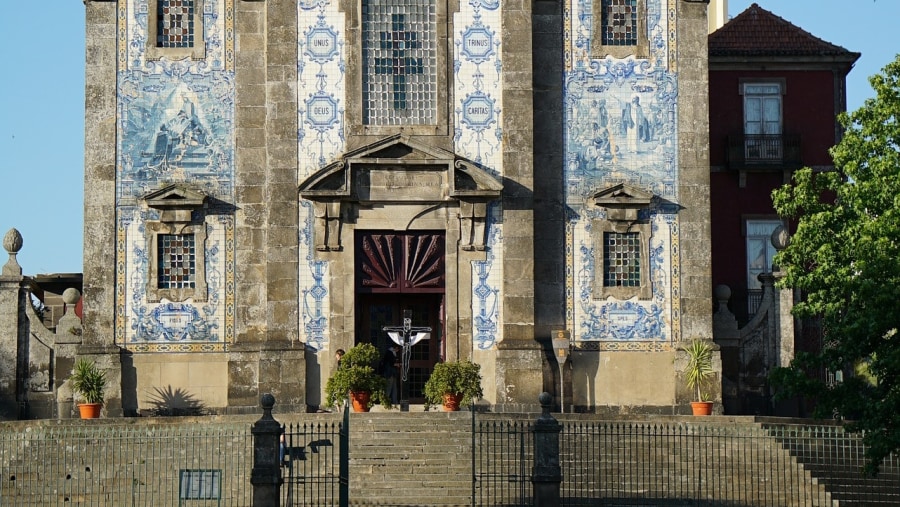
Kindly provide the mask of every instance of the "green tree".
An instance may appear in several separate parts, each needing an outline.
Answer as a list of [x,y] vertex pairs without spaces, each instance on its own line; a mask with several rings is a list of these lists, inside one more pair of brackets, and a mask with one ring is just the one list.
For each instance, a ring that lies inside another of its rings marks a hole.
[[[784,395],[802,395],[816,402],[816,416],[831,416],[834,411],[848,419],[851,431],[863,431],[869,471],[875,472],[884,457],[900,448],[900,317],[900,117],[900,56],[869,80],[877,94],[856,111],[837,117],[845,132],[841,142],[830,150],[837,171],[818,172],[805,168],[795,173],[793,182],[773,192],[774,206],[781,215],[798,221],[790,243],[774,260],[786,273],[782,286],[800,288],[805,298],[793,308],[795,316],[820,319],[824,335],[821,352],[810,354],[798,353],[790,368],[775,370],[772,380]],[[843,382],[829,386],[820,376],[806,374],[824,369],[846,372]],[[866,375],[850,375],[865,366]]]

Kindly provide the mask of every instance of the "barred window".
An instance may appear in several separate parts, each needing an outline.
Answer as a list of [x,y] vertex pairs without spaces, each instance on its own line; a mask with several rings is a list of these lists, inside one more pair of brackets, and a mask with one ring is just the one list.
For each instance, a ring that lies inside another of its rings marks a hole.
[[591,48],[592,56],[602,58],[609,56],[620,58],[631,56],[642,58],[649,58],[649,40],[647,30],[647,15],[646,0],[595,0],[592,6],[592,35]]
[[435,0],[362,0],[362,40],[363,68],[362,73],[363,123],[369,125],[423,125],[436,123],[437,99],[437,72],[436,7]]
[[158,288],[166,289],[194,288],[196,279],[196,263],[195,238],[193,234],[160,234],[157,239],[158,253],[157,259],[158,263]]
[[602,0],[601,35],[603,45],[634,46],[638,44],[638,21],[637,0]]
[[205,58],[204,20],[204,0],[147,0],[149,14],[147,18],[147,43],[145,49],[145,58],[149,60],[157,60],[164,58],[175,60],[190,58],[194,60],[201,60]]
[[604,256],[603,260],[604,268],[603,274],[605,287],[639,287],[641,283],[640,259],[641,255],[641,241],[639,233],[626,233],[604,232]]
[[194,46],[195,27],[194,22],[194,12],[195,6],[193,0],[159,0],[157,7],[157,18],[156,43],[157,47],[170,48],[189,48]]

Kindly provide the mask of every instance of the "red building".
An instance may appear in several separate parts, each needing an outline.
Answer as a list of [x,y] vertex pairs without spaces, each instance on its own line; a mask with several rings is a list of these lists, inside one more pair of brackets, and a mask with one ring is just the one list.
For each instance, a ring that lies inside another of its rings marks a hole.
[[[713,286],[726,285],[731,289],[730,309],[742,327],[756,312],[762,293],[758,275],[770,271],[775,250],[770,241],[771,234],[782,222],[774,211],[771,196],[773,190],[791,180],[793,171],[804,166],[826,171],[834,168],[828,150],[840,140],[841,129],[836,120],[838,114],[846,110],[846,77],[860,54],[822,40],[757,5],[753,4],[709,36],[710,188]],[[758,364],[759,371],[749,375],[743,343],[737,351],[722,351],[724,381],[740,386],[731,398],[723,392],[726,413],[770,414],[772,405],[765,386],[747,390],[740,379],[759,374],[756,378],[764,379],[769,368]],[[809,348],[812,344],[797,339],[796,348]]]
[[732,289],[731,310],[742,323],[753,313],[759,287],[757,274],[770,270],[774,250],[769,241],[770,234],[780,222],[773,209],[771,195],[773,189],[789,181],[794,170],[804,166],[825,171],[834,167],[828,150],[840,140],[841,131],[835,116],[846,109],[846,76],[860,55],[820,39],[757,5],[752,5],[709,36],[709,84],[712,256],[713,285],[726,284]]

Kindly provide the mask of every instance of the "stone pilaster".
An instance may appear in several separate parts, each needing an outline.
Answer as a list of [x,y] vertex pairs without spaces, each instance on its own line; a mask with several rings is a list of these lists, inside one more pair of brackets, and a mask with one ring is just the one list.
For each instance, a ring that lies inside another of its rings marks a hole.
[[[295,342],[299,339],[298,300],[299,230],[298,170],[297,39],[297,7],[295,2],[266,2],[266,133],[266,204],[267,236],[265,257],[266,261],[266,291],[267,310],[266,321],[267,341]],[[304,379],[304,373],[298,370],[299,379]]]
[[710,246],[711,242],[710,211],[708,94],[707,3],[678,1],[678,26],[677,65],[679,106],[677,118],[679,174],[678,200],[681,207],[678,215],[681,263],[680,267],[681,315],[682,334],[674,339],[712,338],[712,313],[710,298],[712,292]]
[[534,91],[532,49],[532,2],[513,1],[504,3],[502,9],[504,78],[503,83],[503,164],[504,186],[502,197],[504,237],[503,241],[502,330],[503,340],[498,347],[495,369],[496,402],[500,405],[533,404],[542,390],[542,353],[534,335],[535,316],[534,215],[534,151],[521,149],[534,144]]
[[84,264],[83,291],[83,344],[88,347],[84,354],[98,357],[92,358],[105,368],[109,379],[105,408],[108,415],[121,415],[121,369],[114,334],[116,277],[116,223],[115,194],[116,172],[116,75],[117,2],[86,1],[85,7],[86,44],[85,77],[85,105],[84,258],[92,261]]
[[[564,63],[562,3],[551,0],[533,1],[533,18],[534,118],[534,179],[541,183],[534,186],[534,218],[535,336],[541,339],[549,339],[553,329],[565,329],[565,254],[566,208],[563,198],[565,194],[563,180],[564,172],[563,101]],[[545,391],[552,386],[544,386]]]
[[25,391],[19,379],[25,379],[28,358],[24,357],[26,364],[22,364],[23,345],[29,337],[23,305],[27,303],[28,290],[26,289],[25,278],[21,275],[6,274],[4,269],[4,274],[0,275],[0,421],[11,421],[19,418],[19,402],[24,400]]
[[236,336],[229,363],[229,405],[231,412],[254,406],[262,389],[276,394],[284,406],[304,407],[305,360],[303,344],[299,342],[298,291],[298,253],[299,204],[297,190],[297,6],[289,2],[235,2],[237,60],[235,68],[236,94],[235,128],[236,154],[236,286],[241,288],[236,295]]

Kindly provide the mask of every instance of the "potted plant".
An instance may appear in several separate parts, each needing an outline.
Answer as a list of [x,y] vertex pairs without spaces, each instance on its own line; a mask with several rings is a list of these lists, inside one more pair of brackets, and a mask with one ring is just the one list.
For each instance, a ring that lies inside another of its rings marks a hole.
[[445,411],[457,411],[461,405],[469,405],[477,398],[483,395],[481,383],[480,366],[470,361],[436,363],[433,371],[424,386],[424,392],[426,400],[426,408],[439,403],[443,405]]
[[376,403],[388,408],[392,406],[385,392],[386,382],[384,378],[376,372],[375,368],[381,358],[378,350],[370,343],[361,343],[349,349],[341,359],[340,365],[333,373],[326,383],[326,402],[328,406],[336,406],[343,403],[344,399],[349,395],[351,399],[353,409],[357,412],[367,412]]
[[688,388],[696,391],[696,401],[691,402],[693,415],[711,415],[713,402],[708,400],[709,396],[703,390],[705,382],[716,374],[712,364],[712,355],[714,347],[709,340],[693,339],[684,349],[688,356],[688,363],[685,372],[685,377]]
[[96,364],[83,358],[77,360],[72,377],[72,390],[85,402],[78,405],[80,413],[82,419],[87,419],[99,417],[103,401],[103,392],[107,381],[105,372],[95,365]]

